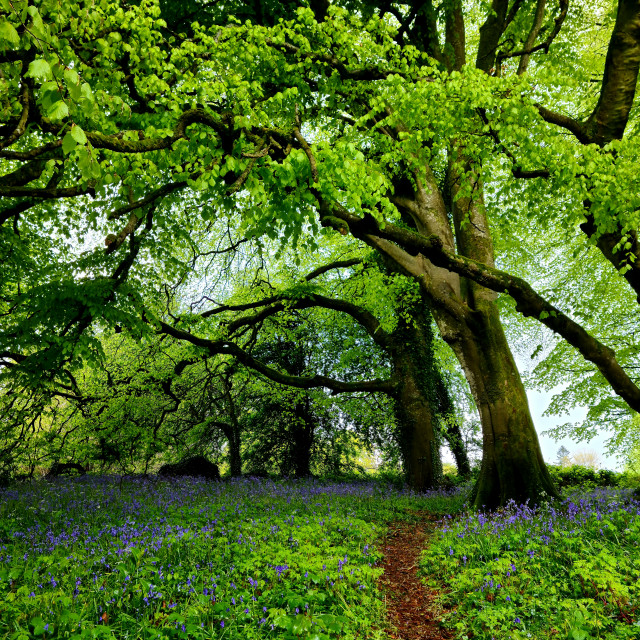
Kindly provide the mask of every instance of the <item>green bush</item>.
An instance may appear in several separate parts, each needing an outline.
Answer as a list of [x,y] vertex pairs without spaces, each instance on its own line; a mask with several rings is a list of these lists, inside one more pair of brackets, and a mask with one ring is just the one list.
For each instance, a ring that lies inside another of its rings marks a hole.
[[568,467],[562,467],[555,465],[546,465],[555,484],[560,490],[569,487],[606,487],[604,486],[616,487],[621,486],[621,481],[625,475],[611,470],[604,469],[597,471],[591,468],[575,465]]

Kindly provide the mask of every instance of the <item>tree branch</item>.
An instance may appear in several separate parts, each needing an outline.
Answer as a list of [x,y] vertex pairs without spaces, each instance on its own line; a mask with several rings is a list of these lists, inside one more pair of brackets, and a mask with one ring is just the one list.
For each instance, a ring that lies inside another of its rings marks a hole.
[[584,130],[583,124],[576,120],[568,116],[563,115],[548,109],[538,103],[536,106],[541,117],[547,122],[561,127],[573,133],[578,140],[584,144],[588,144],[591,142]]
[[20,96],[20,102],[22,103],[23,107],[18,123],[14,130],[0,142],[0,150],[11,145],[15,142],[24,134],[29,117],[30,93],[27,83],[23,83],[22,90]]
[[41,159],[35,159],[18,167],[17,169],[10,173],[0,176],[0,187],[10,187],[23,186],[39,178],[45,169],[46,161]]
[[318,277],[331,270],[342,268],[346,268],[362,264],[362,259],[357,258],[338,261],[319,267],[303,277],[307,282]]
[[240,318],[228,324],[228,329],[230,336],[242,327],[255,325],[276,314],[289,309],[302,309],[316,307],[326,308],[346,314],[350,316],[363,327],[376,343],[383,348],[387,348],[390,336],[383,330],[377,318],[367,310],[357,305],[343,299],[333,298],[317,294],[311,294],[289,301],[283,299],[267,306],[260,311],[250,316]]
[[599,101],[584,126],[588,140],[602,146],[614,139],[620,139],[623,135],[634,99],[640,65],[640,3],[635,0],[619,0],[616,21],[608,48]]
[[123,207],[117,209],[110,213],[107,218],[109,220],[113,220],[118,219],[127,214],[144,207],[169,194],[177,190],[184,188],[188,185],[187,181],[180,181],[166,184],[153,191],[143,198]]
[[80,186],[61,188],[49,188],[25,187],[21,186],[13,187],[4,187],[0,186],[0,197],[20,197],[43,198],[48,198],[55,199],[75,197],[85,195],[95,196],[95,190],[93,186],[84,187]]
[[[502,271],[448,251],[444,247],[441,239],[436,236],[423,236],[418,233],[387,223],[385,227],[376,231],[376,236],[396,243],[411,253],[420,253],[429,259],[433,264],[468,278],[481,285],[496,292],[509,294],[516,302],[516,309],[525,316],[534,317],[563,338],[578,350],[584,358],[594,364],[619,396],[623,398],[633,410],[640,411],[640,390],[616,360],[615,352],[601,343],[587,332],[584,328],[542,297],[524,280]],[[371,234],[372,221],[368,220],[360,223],[350,219],[349,226],[354,236],[366,240],[367,234]],[[338,217],[344,214],[337,208],[334,215]]]
[[497,66],[501,64],[502,60],[515,57],[521,57],[518,70],[516,75],[522,75],[526,70],[529,60],[531,54],[540,51],[548,52],[551,45],[560,31],[568,13],[569,0],[559,0],[560,14],[555,18],[554,27],[546,40],[538,45],[533,46],[541,28],[542,20],[544,13],[544,6],[547,0],[538,0],[533,24],[523,49],[518,51],[505,53],[500,52],[497,57]]
[[[205,311],[199,315],[203,318],[210,317],[228,311],[245,311],[269,305],[286,299],[286,294],[278,294],[258,301],[235,305],[222,305],[216,308]],[[331,270],[341,268],[347,268],[362,263],[361,259],[349,259],[351,260],[336,261],[320,267],[303,277],[305,281],[310,281]]]
[[326,376],[316,375],[307,377],[284,374],[255,358],[234,343],[221,340],[211,340],[197,336],[171,326],[161,321],[159,331],[179,340],[189,342],[204,349],[212,355],[219,354],[226,354],[234,357],[242,364],[260,373],[274,382],[298,388],[307,389],[321,387],[331,389],[333,394],[362,391],[379,392],[391,394],[395,388],[395,382],[391,380],[378,380],[355,382],[346,382],[333,379]]

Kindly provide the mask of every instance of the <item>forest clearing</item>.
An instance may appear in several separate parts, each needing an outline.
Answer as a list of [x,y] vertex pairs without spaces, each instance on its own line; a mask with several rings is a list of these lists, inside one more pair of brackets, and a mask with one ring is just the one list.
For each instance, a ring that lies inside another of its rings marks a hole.
[[[105,476],[68,479],[3,491],[0,518],[0,637],[24,640],[35,638],[215,638],[246,639],[276,637],[315,640],[339,638],[569,638],[636,639],[640,625],[638,598],[640,587],[640,504],[628,490],[604,488],[574,490],[562,503],[536,509],[512,504],[497,514],[462,514],[465,489],[440,490],[420,495],[378,482],[275,481],[262,478],[235,479],[225,483],[192,478],[174,480]],[[436,594],[417,617],[409,611],[395,612],[394,597],[401,601],[411,585],[389,582],[382,571],[402,561],[401,549],[384,559],[387,529],[404,522],[404,531],[414,531],[417,522],[428,522],[429,533],[424,548],[411,548],[420,568],[413,580],[427,579]]]
[[634,0],[0,0],[0,640],[205,638],[315,640],[638,640],[640,636],[640,314],[640,110],[636,99],[640,65],[640,1]]

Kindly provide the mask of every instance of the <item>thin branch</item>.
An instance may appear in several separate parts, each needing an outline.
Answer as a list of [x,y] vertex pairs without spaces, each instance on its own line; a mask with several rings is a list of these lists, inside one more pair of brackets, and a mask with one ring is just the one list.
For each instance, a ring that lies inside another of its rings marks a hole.
[[585,144],[589,144],[590,140],[586,133],[585,133],[583,124],[576,120],[570,117],[550,110],[539,104],[536,105],[536,106],[541,117],[547,122],[561,127],[573,133],[579,141]]
[[27,84],[25,82],[22,87],[22,91],[20,95],[20,102],[22,103],[23,107],[20,118],[16,127],[4,140],[0,141],[0,150],[11,145],[19,139],[25,132],[29,116],[30,92]]
[[143,198],[115,210],[108,215],[107,220],[113,220],[118,219],[127,214],[144,207],[169,194],[177,190],[184,188],[188,185],[187,181],[181,181],[166,184],[153,191]]
[[531,54],[533,54],[535,42],[541,29],[544,17],[546,4],[546,0],[538,0],[532,26],[524,45],[524,50],[521,56],[517,72],[517,75],[523,75],[528,66]]
[[501,64],[502,60],[515,57],[521,57],[517,74],[521,75],[525,72],[528,65],[530,55],[539,51],[543,51],[547,55],[551,45],[559,33],[566,18],[568,12],[569,0],[559,0],[559,4],[560,12],[555,20],[553,28],[549,35],[544,42],[534,46],[535,41],[540,31],[546,0],[538,0],[534,22],[523,49],[516,51],[504,53],[500,52],[497,57],[497,67]]
[[361,264],[362,264],[362,260],[358,258],[351,259],[338,261],[319,267],[303,277],[307,282],[331,270],[342,268],[347,268]]

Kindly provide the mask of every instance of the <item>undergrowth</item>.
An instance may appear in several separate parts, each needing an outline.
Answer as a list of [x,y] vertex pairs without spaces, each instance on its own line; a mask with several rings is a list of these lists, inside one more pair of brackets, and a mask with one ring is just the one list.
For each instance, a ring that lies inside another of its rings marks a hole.
[[627,490],[600,489],[589,492],[578,491],[567,497],[562,503],[535,508],[513,504],[494,513],[471,513],[447,523],[422,556],[421,567],[434,585],[446,586],[442,604],[449,609],[445,621],[458,638],[493,639],[497,640],[533,638],[539,640],[554,638],[572,640],[638,640],[640,636],[640,505]]

